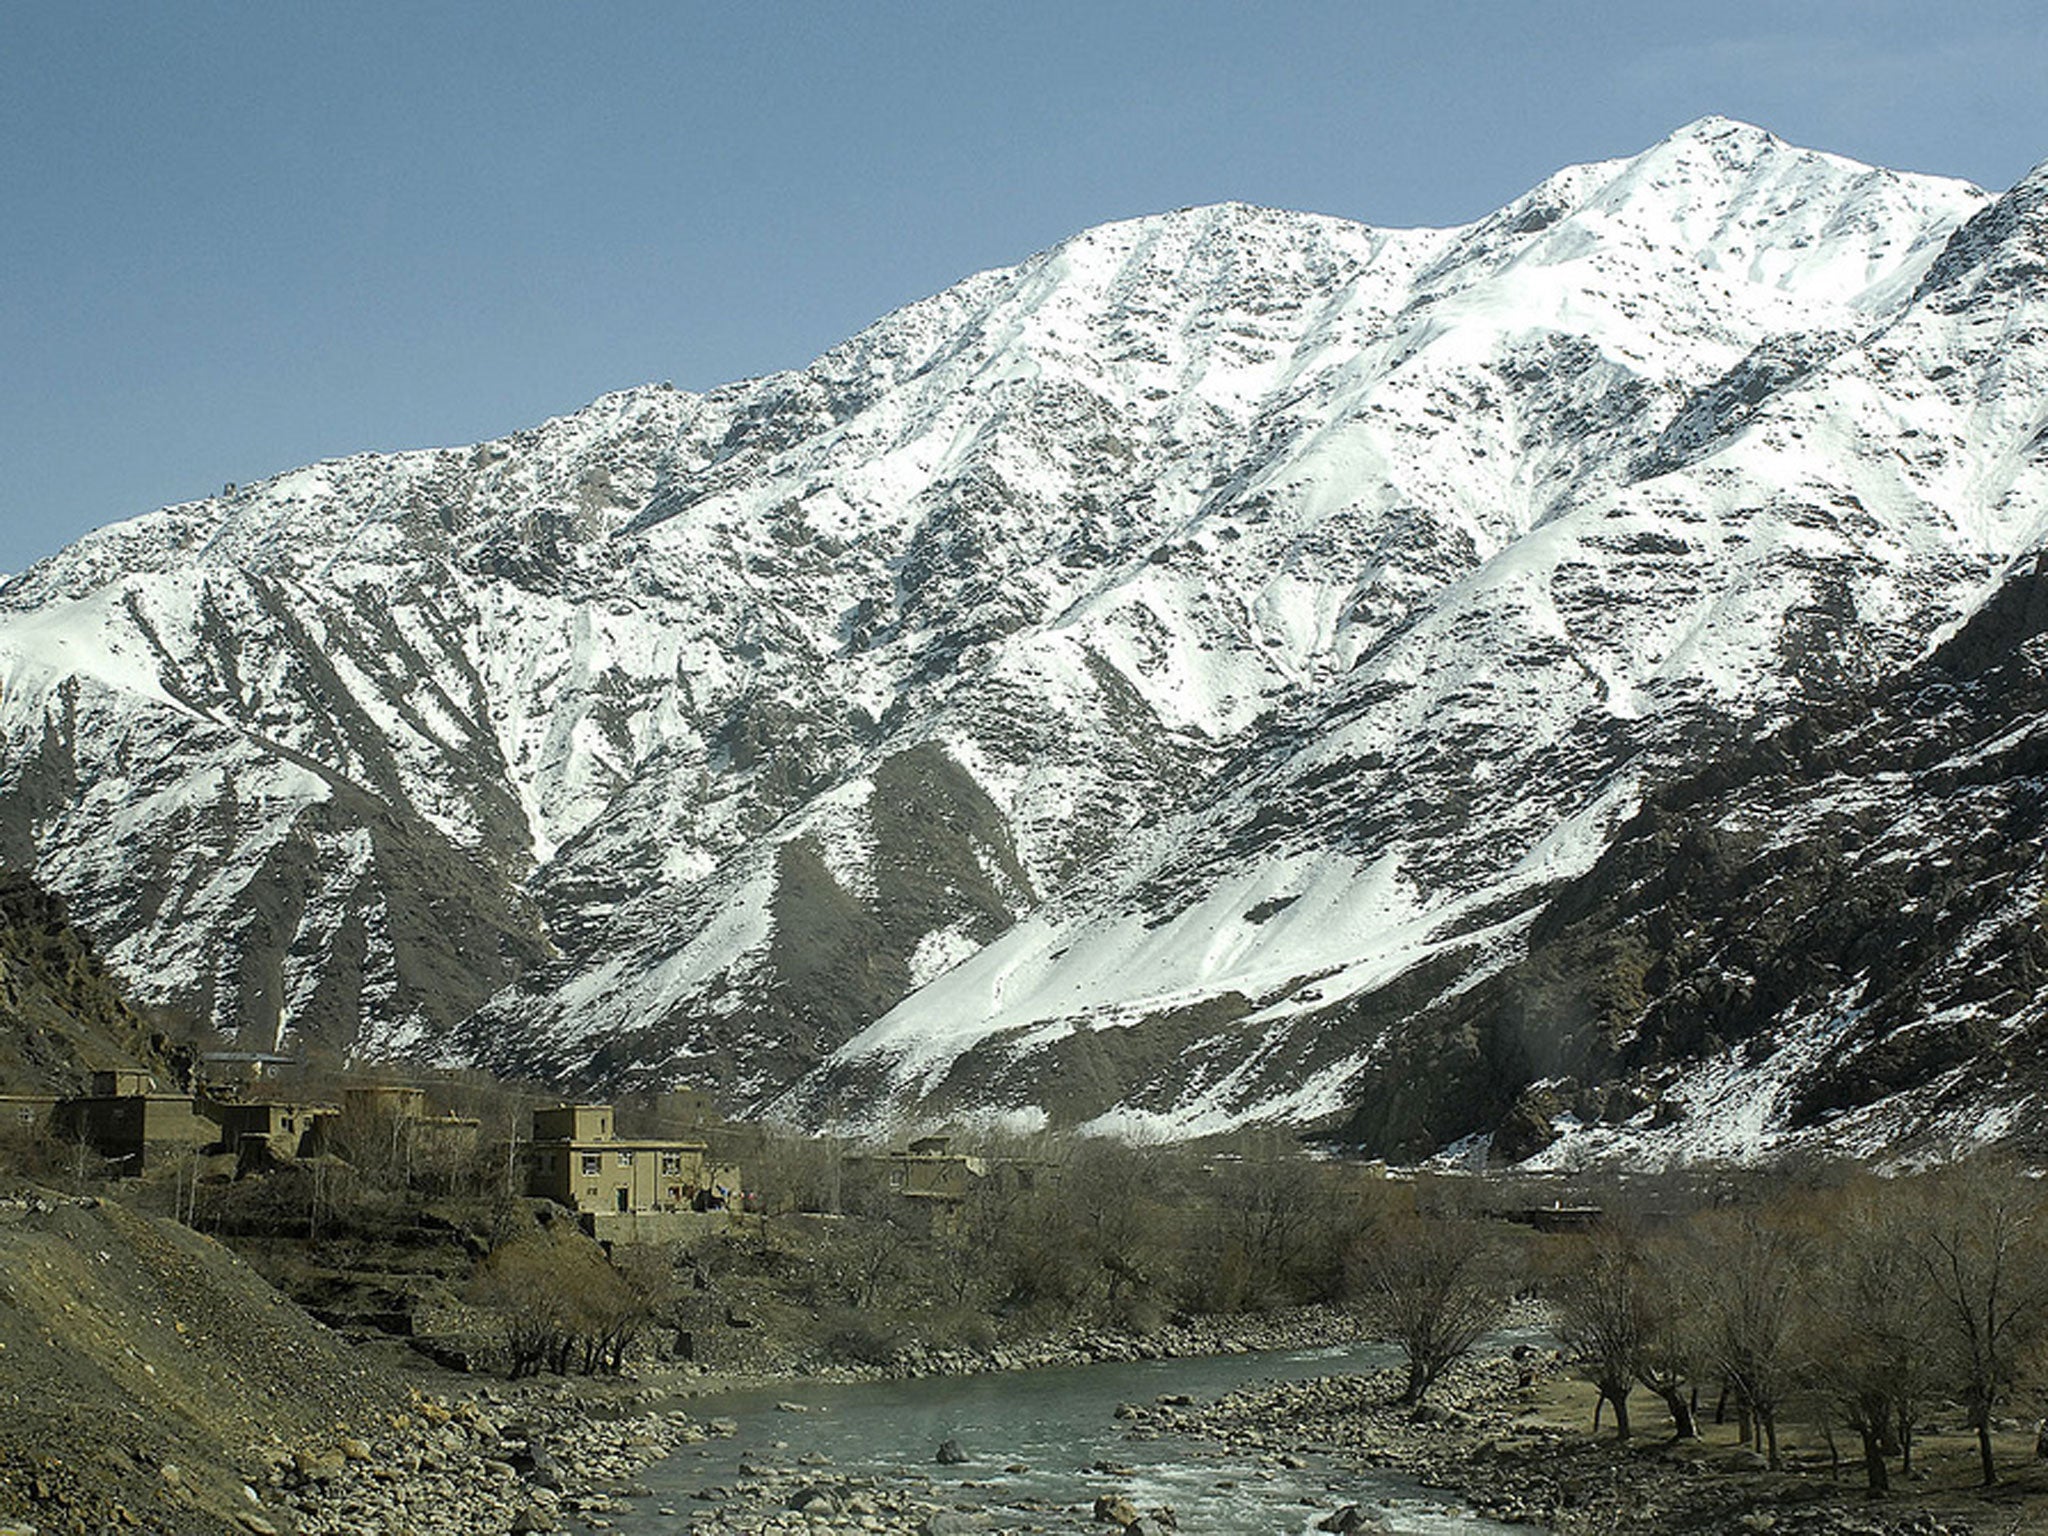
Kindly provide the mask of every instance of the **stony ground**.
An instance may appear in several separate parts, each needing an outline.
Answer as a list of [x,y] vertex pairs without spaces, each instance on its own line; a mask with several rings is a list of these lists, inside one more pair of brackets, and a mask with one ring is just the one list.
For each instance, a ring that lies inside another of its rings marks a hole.
[[139,1215],[116,1203],[20,1189],[0,1194],[0,1524],[27,1523],[46,1533],[138,1528],[171,1536],[235,1528],[258,1532],[267,1524],[262,1502],[245,1491],[273,1449],[326,1443],[349,1421],[402,1402],[402,1390],[290,1304],[224,1248],[178,1225]]
[[[1254,1446],[1286,1456],[1317,1456],[1333,1466],[1392,1470],[1448,1492],[1490,1517],[1585,1536],[1698,1536],[1771,1532],[1799,1536],[2017,1536],[2048,1531],[2048,1492],[2036,1469],[2019,1462],[2017,1476],[1989,1494],[1946,1483],[1871,1500],[1860,1489],[1860,1469],[1849,1464],[1837,1481],[1827,1460],[1810,1452],[1790,1458],[1794,1469],[1771,1474],[1756,1453],[1729,1443],[1732,1431],[1711,1432],[1703,1442],[1677,1444],[1658,1434],[1640,1434],[1626,1446],[1590,1436],[1591,1389],[1577,1390],[1554,1355],[1516,1359],[1503,1355],[1463,1362],[1432,1393],[1432,1405],[1418,1416],[1394,1401],[1403,1382],[1397,1372],[1262,1386],[1199,1405],[1160,1404],[1134,1412],[1136,1433],[1185,1437],[1194,1455],[1213,1445]],[[1376,1519],[1368,1506],[1345,1522],[1341,1510],[1327,1529],[1374,1530]]]

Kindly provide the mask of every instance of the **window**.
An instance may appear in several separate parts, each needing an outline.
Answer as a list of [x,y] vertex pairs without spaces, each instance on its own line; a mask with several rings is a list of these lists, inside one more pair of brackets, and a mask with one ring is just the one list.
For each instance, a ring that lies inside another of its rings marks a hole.
[[683,1170],[683,1154],[677,1150],[664,1150],[661,1154],[661,1169],[664,1175],[679,1175]]
[[618,1166],[625,1168],[633,1167],[634,1157],[632,1150],[620,1150],[616,1153]]
[[602,1153],[582,1153],[581,1158],[581,1172],[587,1176],[596,1176],[602,1173]]

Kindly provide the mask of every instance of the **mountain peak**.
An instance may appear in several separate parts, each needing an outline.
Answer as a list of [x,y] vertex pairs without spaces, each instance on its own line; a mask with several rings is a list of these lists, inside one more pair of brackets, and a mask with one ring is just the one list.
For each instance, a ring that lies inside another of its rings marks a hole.
[[1922,272],[1976,203],[1958,184],[1878,175],[1709,117],[1635,159],[1571,169],[1475,224],[1409,232],[1228,203],[1106,225],[896,311],[806,367],[695,394],[642,387],[475,448],[355,456],[138,520],[53,558],[0,601],[0,853],[59,888],[147,999],[258,1043],[475,1062],[596,1091],[693,1080],[752,1110],[784,1094],[814,1118],[1037,1106],[1056,1118],[1190,1131],[1341,1113],[1388,1028],[1509,957],[1547,888],[1588,868],[1645,793],[1718,747],[1892,675],[1977,601],[2042,491],[2034,415],[1986,418],[1978,387],[2034,344],[2029,284],[1999,290],[2017,318],[1994,353],[1924,317],[1910,368],[1851,344],[1901,315]]
[[1710,113],[1684,124],[1667,135],[1663,142],[1688,141],[1714,142],[1734,140],[1765,146],[1784,146],[1784,141],[1764,129],[1750,123],[1723,115]]

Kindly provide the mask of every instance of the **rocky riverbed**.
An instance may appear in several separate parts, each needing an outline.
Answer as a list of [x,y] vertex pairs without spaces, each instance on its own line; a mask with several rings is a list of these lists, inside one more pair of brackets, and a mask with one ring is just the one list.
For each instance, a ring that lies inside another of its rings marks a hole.
[[[1178,1530],[1183,1514],[1145,1495],[1132,1467],[1102,1459],[1057,1499],[1026,1488],[1025,1466],[948,1466],[934,1453],[930,1470],[836,1467],[806,1445],[803,1401],[783,1402],[789,1429],[731,1445],[735,1424],[673,1395],[670,1381],[611,1391],[542,1384],[486,1389],[453,1403],[422,1397],[363,1439],[275,1458],[263,1499],[284,1517],[273,1528],[253,1504],[244,1524],[256,1535],[289,1525],[312,1536],[657,1529],[744,1533],[1117,1531],[1144,1536]],[[1419,1414],[1397,1405],[1398,1372],[1255,1383],[1203,1401],[1170,1392],[1114,1409],[1134,1462],[1162,1451],[1224,1488],[1232,1478],[1290,1478],[1289,1522],[1335,1533],[1417,1529],[1415,1503],[1384,1503],[1389,1480],[1441,1494],[1441,1529],[1457,1528],[1456,1507],[1501,1523],[1601,1535],[1982,1536],[1992,1525],[1912,1507],[1912,1496],[1873,1506],[1849,1482],[1769,1473],[1750,1451],[1644,1438],[1623,1447],[1547,1421],[1539,1408],[1546,1380],[1565,1370],[1553,1352],[1525,1348],[1456,1365]],[[1015,1353],[1018,1368],[1196,1352],[1229,1353],[1275,1339],[1282,1347],[1330,1344],[1329,1319],[1297,1316],[1199,1338],[1066,1340]],[[644,1481],[650,1462],[687,1455],[694,1445],[704,1457],[701,1479],[682,1458],[663,1471],[659,1500]],[[934,1355],[895,1374],[935,1373],[956,1362]]]
[[1315,1349],[1362,1341],[1370,1335],[1357,1314],[1342,1308],[1316,1305],[1269,1313],[1219,1317],[1193,1316],[1166,1320],[1141,1335],[1081,1325],[1030,1341],[996,1344],[981,1349],[906,1346],[884,1362],[860,1363],[829,1359],[800,1361],[778,1370],[758,1370],[735,1377],[714,1372],[651,1372],[647,1379],[673,1383],[686,1391],[720,1391],[735,1383],[786,1378],[843,1381],[916,1379],[1130,1361],[1243,1355],[1269,1351]]
[[[1867,1507],[1851,1485],[1774,1474],[1750,1451],[1644,1439],[1625,1446],[1540,1422],[1536,1408],[1541,1379],[1564,1368],[1554,1353],[1525,1351],[1462,1362],[1436,1388],[1419,1414],[1396,1403],[1405,1377],[1397,1371],[1264,1385],[1201,1404],[1158,1403],[1130,1409],[1134,1435],[1183,1437],[1196,1455],[1219,1445],[1256,1447],[1285,1458],[1315,1456],[1331,1467],[1398,1471],[1427,1487],[1446,1490],[1492,1519],[1590,1536],[1725,1536],[1972,1536],[1978,1524],[1899,1506]],[[1372,1507],[1350,1506],[1318,1525],[1333,1532],[1382,1529]]]
[[[633,1479],[649,1463],[720,1432],[680,1410],[623,1411],[615,1397],[543,1388],[520,1392],[492,1390],[451,1403],[424,1396],[362,1437],[344,1437],[328,1448],[277,1453],[269,1471],[270,1501],[288,1511],[291,1527],[305,1536],[384,1536],[397,1530],[423,1536],[540,1532],[569,1528],[605,1529],[623,1500],[646,1492]],[[277,1527],[253,1514],[243,1521],[256,1536]]]

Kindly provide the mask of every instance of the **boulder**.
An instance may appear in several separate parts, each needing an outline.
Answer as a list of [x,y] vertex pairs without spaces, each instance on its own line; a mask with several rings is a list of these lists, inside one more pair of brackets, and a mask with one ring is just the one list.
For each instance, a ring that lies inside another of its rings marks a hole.
[[1369,1533],[1383,1532],[1386,1528],[1380,1521],[1355,1504],[1343,1506],[1317,1523],[1316,1530],[1335,1533],[1339,1536],[1369,1536]]
[[301,1480],[312,1482],[327,1482],[341,1475],[345,1465],[345,1458],[340,1450],[318,1451],[299,1450],[293,1453],[292,1462],[293,1470]]
[[965,1463],[970,1459],[956,1438],[947,1438],[940,1443],[935,1453],[935,1462],[945,1465],[956,1465]]
[[1120,1494],[1106,1494],[1097,1497],[1093,1506],[1093,1519],[1098,1523],[1112,1524],[1123,1530],[1141,1518],[1141,1512],[1125,1497]]

